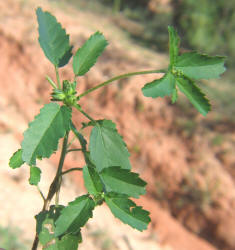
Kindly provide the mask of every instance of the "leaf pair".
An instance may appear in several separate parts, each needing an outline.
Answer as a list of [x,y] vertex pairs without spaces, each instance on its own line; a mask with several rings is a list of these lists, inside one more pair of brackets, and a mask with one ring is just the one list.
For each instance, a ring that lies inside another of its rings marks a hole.
[[[55,67],[62,67],[66,65],[69,61],[72,56],[72,46],[70,46],[69,37],[66,32],[57,21],[55,17],[48,12],[44,12],[40,7],[36,11],[39,27],[38,26],[39,37],[39,41],[40,45],[43,50],[45,55]],[[100,32],[97,32],[91,36],[85,43],[76,53],[73,60],[73,68],[75,76],[81,76],[88,72],[90,68],[94,65],[98,57],[103,51],[108,44],[104,37]]]
[[[149,213],[141,208],[136,206],[134,202],[127,198],[130,197],[139,198],[140,195],[145,194],[145,189],[146,183],[139,176],[139,175],[130,171],[131,166],[129,160],[129,153],[122,138],[118,133],[115,124],[109,120],[100,120],[95,123],[91,133],[89,149],[90,149],[90,158],[94,165],[92,166],[88,165],[83,168],[83,172],[84,182],[88,192],[96,198],[98,197],[97,205],[99,202],[99,198],[104,199],[114,216],[118,218],[125,223],[141,231],[146,228],[150,220]],[[120,203],[115,204],[116,201],[120,201]],[[125,202],[126,206],[122,206]]]
[[185,53],[179,56],[179,45],[180,41],[179,37],[177,33],[173,27],[168,27],[169,35],[169,44],[170,62],[168,71],[163,77],[145,85],[142,89],[143,94],[147,97],[151,97],[154,98],[158,97],[171,96],[173,104],[177,99],[178,95],[177,92],[177,88],[186,95],[186,96],[195,107],[201,114],[205,116],[211,108],[208,100],[198,87],[195,84],[194,80],[207,79],[217,78],[225,71],[224,62],[225,58],[220,56],[210,57],[206,55],[195,52]]

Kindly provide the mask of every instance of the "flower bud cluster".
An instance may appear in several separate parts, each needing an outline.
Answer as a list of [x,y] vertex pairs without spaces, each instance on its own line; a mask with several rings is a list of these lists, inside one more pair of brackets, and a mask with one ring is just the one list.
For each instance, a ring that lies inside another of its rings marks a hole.
[[65,105],[70,107],[74,105],[77,102],[77,98],[76,93],[77,95],[76,87],[77,83],[75,82],[69,82],[68,80],[64,80],[63,82],[63,86],[62,90],[60,89],[54,89],[51,95],[52,97],[51,101],[62,101]]

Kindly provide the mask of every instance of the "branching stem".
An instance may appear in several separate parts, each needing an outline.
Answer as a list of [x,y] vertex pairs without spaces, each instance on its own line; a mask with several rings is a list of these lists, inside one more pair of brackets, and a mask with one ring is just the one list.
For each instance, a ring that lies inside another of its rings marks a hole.
[[158,70],[154,70],[146,71],[134,72],[120,75],[112,78],[104,82],[99,84],[94,87],[87,90],[77,97],[78,100],[82,98],[84,96],[92,92],[113,82],[114,81],[126,78],[133,76],[140,75],[148,74],[159,73],[166,73],[166,70],[162,69]]
[[67,170],[63,172],[62,171],[62,175],[66,174],[73,171],[81,171],[84,169],[82,168],[72,168]]

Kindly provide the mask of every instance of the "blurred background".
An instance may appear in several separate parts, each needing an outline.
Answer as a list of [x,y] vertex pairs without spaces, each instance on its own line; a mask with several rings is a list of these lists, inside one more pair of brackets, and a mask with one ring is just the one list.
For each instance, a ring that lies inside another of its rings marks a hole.
[[[155,79],[157,75],[146,75],[120,81],[90,95],[81,102],[85,110],[96,119],[112,119],[117,125],[119,131],[124,137],[131,155],[132,166],[148,183],[146,195],[136,202],[151,212],[152,223],[146,232],[139,233],[114,219],[106,207],[102,206],[95,211],[94,217],[83,231],[84,242],[79,249],[136,250],[148,249],[161,250],[206,250],[215,249],[230,250],[235,249],[235,107],[234,99],[235,95],[234,77],[235,55],[235,6],[233,1],[211,0],[50,0],[0,0],[0,183],[0,247],[10,250],[30,249],[34,235],[35,226],[34,215],[41,210],[42,203],[36,189],[28,184],[29,169],[25,166],[14,171],[8,168],[8,161],[13,152],[19,148],[23,132],[27,127],[27,123],[32,120],[44,103],[49,103],[51,88],[45,79],[45,74],[55,79],[53,67],[44,56],[37,41],[37,25],[35,9],[39,6],[55,15],[69,34],[75,51],[96,30],[103,32],[110,44],[94,68],[83,78],[79,79],[78,92],[82,92],[86,89],[104,81],[113,76],[127,72],[166,68],[168,63],[168,38],[167,25],[173,25],[181,36],[181,51],[194,50],[211,55],[222,55],[227,57],[226,63],[227,71],[220,80],[202,81],[199,85],[207,95],[212,104],[212,111],[205,117],[201,116],[182,95],[174,106],[168,98],[150,99],[143,97],[140,90],[144,84]],[[64,179],[61,203],[66,204],[85,191],[80,174],[68,175]],[[52,158],[39,164],[43,173],[40,185],[45,193],[54,174],[58,155],[54,154]],[[65,168],[82,166],[83,162],[79,154],[72,154],[66,160]],[[62,68],[60,72],[62,78],[72,80],[71,61],[69,66]],[[74,121],[76,125],[85,120],[80,114],[75,112]],[[89,130],[85,136],[89,137]]]

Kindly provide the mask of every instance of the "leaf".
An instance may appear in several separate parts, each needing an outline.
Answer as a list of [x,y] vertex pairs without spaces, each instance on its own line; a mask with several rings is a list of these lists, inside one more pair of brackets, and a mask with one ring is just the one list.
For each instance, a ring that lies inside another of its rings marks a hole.
[[87,195],[84,195],[79,197],[72,202],[68,203],[70,204],[62,210],[61,214],[55,223],[56,225],[55,231],[55,235],[56,237],[61,235],[65,233],[75,233],[79,232],[81,227],[84,226],[88,219],[92,217],[92,212],[95,206],[95,204],[93,200]]
[[179,51],[179,47],[180,39],[176,31],[172,26],[168,26],[169,40],[169,46],[170,62],[170,66],[173,66],[175,63],[177,56],[178,58]]
[[205,116],[211,109],[211,106],[208,100],[205,96],[205,94],[201,92],[201,91],[195,84],[192,80],[185,78],[177,78],[176,81],[176,83],[180,90],[181,91],[184,93],[189,100],[201,114]]
[[69,43],[69,35],[67,35],[65,29],[62,28],[60,23],[58,22],[57,21],[55,17],[48,12],[44,12],[41,8],[37,8],[36,13],[39,26],[38,28],[39,36],[39,41],[40,45],[43,50],[46,57],[57,67],[61,67],[67,64],[70,59],[72,55],[71,53],[72,47]]
[[37,156],[44,157],[48,158],[55,150],[57,150],[59,138],[60,140],[70,128],[71,110],[65,106],[60,106],[55,103],[48,103],[40,110],[40,114],[35,117],[34,121],[29,124],[29,128],[24,132],[24,139],[21,145],[23,151],[22,155],[22,159],[30,165],[35,165]]
[[170,96],[174,90],[175,88],[175,81],[174,76],[170,73],[166,73],[163,78],[158,79],[146,84],[142,89],[143,95],[147,97],[157,98],[158,97]]
[[130,172],[130,171],[126,169],[122,169],[119,167],[111,167],[109,168],[103,169],[103,170],[100,174],[105,185],[106,191],[109,192],[113,191],[114,192],[118,193],[125,194],[132,197],[137,198],[146,192],[145,187],[147,183],[141,179],[137,173]]
[[58,206],[51,206],[49,211],[43,211],[41,212],[37,215],[35,217],[37,223],[36,224],[36,231],[38,235],[40,243],[44,246],[55,238],[54,234],[55,226],[55,222],[56,220],[59,216],[61,212],[61,210],[65,207],[60,205]]
[[67,234],[59,238],[55,238],[55,241],[50,244],[52,245],[47,245],[49,246],[42,249],[45,250],[76,250],[78,249],[78,245],[82,240],[81,236],[81,232],[79,232],[79,233],[75,235],[73,234]]
[[30,174],[29,183],[32,185],[37,185],[40,181],[41,176],[41,172],[40,168],[32,166],[30,166]]
[[24,163],[24,161],[22,159],[22,149],[17,150],[15,153],[14,153],[10,159],[9,164],[9,166],[13,169],[15,169],[21,167]]
[[197,52],[192,52],[188,53],[185,53],[178,57],[174,68],[189,78],[198,79],[206,79],[219,78],[220,74],[221,74],[225,72],[224,62],[225,58],[219,56],[211,57],[207,55],[198,54]]
[[146,230],[148,225],[151,220],[149,216],[149,212],[147,211],[142,209],[142,207],[136,205],[133,201],[129,199],[124,195],[118,195],[114,193],[109,193],[105,195],[105,201],[110,209],[114,216],[121,220],[123,223],[127,224],[136,229],[140,231]]
[[116,125],[112,121],[108,120],[99,120],[91,131],[89,150],[90,148],[90,155],[91,159],[99,171],[103,171],[101,170],[112,166],[119,166],[124,169],[130,169],[131,167],[129,160],[129,153],[124,142],[122,138],[118,133],[116,129]]
[[94,195],[94,196],[99,194],[103,192],[103,185],[98,174],[95,169],[95,168],[87,166],[84,166],[83,169],[83,175],[85,186],[89,193],[90,194]]
[[77,76],[81,76],[88,72],[92,66],[96,63],[97,59],[101,54],[104,50],[105,48],[108,44],[104,36],[100,32],[96,32],[85,42],[81,48],[79,48],[75,55],[73,59],[73,66],[74,74]]

